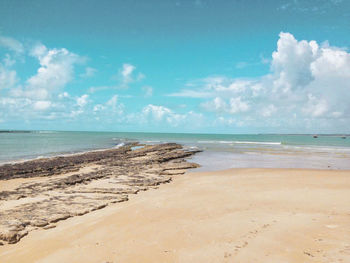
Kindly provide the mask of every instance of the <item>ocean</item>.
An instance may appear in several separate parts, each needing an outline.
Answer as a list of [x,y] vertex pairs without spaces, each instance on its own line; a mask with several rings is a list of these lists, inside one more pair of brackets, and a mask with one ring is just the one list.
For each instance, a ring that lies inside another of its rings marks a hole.
[[121,146],[128,142],[138,142],[148,144],[153,144],[167,142],[174,142],[179,143],[190,149],[200,149],[204,151],[194,156],[193,161],[203,165],[197,170],[212,170],[232,168],[303,168],[326,169],[350,169],[350,136],[336,135],[318,135],[316,139],[311,135],[260,134],[202,134],[156,133],[108,132],[82,132],[48,131],[0,131],[0,163],[6,163],[38,158],[77,153],[99,149],[104,149]]

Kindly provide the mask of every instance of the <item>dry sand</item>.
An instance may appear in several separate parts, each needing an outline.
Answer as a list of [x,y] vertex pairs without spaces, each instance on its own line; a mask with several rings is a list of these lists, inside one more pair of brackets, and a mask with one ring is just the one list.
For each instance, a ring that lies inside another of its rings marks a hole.
[[131,197],[129,201],[111,205],[104,209],[95,211],[83,216],[71,218],[58,223],[56,228],[45,230],[41,229],[32,232],[17,244],[0,246],[0,263],[21,262],[181,262],[326,262],[350,262],[350,171],[337,171],[289,169],[233,169],[216,172],[188,173],[174,178],[173,182]]

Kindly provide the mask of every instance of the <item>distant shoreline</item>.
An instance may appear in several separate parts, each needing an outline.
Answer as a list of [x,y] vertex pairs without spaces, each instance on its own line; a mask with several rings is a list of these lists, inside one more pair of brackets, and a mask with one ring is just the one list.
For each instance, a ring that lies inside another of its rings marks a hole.
[[173,135],[171,134],[186,135],[279,135],[284,136],[282,135],[291,136],[315,136],[313,135],[322,136],[328,136],[341,137],[343,136],[350,137],[350,133],[336,133],[332,134],[328,133],[246,133],[248,134],[240,133],[234,133],[230,134],[226,133],[194,133],[196,132],[190,133],[185,133],[177,132],[179,133],[163,132],[135,132],[113,131],[83,131],[49,130],[0,130],[0,133],[30,133],[51,132],[76,132],[97,133],[123,133],[144,134],[166,134]]

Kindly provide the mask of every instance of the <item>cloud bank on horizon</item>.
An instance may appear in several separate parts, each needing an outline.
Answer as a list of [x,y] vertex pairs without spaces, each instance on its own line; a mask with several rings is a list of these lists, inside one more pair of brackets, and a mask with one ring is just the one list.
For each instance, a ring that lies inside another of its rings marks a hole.
[[[186,131],[185,127],[191,127],[190,131],[200,132],[213,131],[235,132],[239,131],[258,132],[262,131],[273,132],[350,132],[350,54],[346,48],[332,46],[328,42],[318,43],[312,40],[297,40],[291,33],[281,32],[274,51],[269,62],[269,72],[259,77],[243,78],[212,74],[204,78],[184,80],[181,87],[164,95],[156,95],[157,89],[143,81],[148,77],[138,67],[128,62],[115,65],[115,74],[110,76],[111,85],[93,85],[88,83],[102,71],[92,65],[87,56],[74,53],[65,48],[51,48],[39,43],[23,43],[11,37],[0,35],[0,48],[5,51],[0,63],[0,127],[27,127],[36,128],[36,123],[50,127],[68,129],[72,123],[84,124],[84,129],[93,130],[105,130]],[[136,104],[127,100],[135,96],[124,93],[134,88],[136,84],[140,87],[137,92],[141,98]],[[100,93],[109,91],[110,97],[103,101]],[[21,74],[22,67],[31,67],[31,73]],[[74,89],[76,83],[83,83],[84,88]]]

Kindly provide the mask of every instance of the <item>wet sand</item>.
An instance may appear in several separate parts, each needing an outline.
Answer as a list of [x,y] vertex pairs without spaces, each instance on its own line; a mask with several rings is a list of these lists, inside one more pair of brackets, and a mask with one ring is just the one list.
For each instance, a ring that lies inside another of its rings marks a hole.
[[350,262],[350,171],[335,171],[291,169],[233,169],[217,172],[200,172],[174,176],[173,182],[131,196],[129,201],[110,205],[104,209],[95,211],[79,217],[75,217],[59,222],[55,228],[46,230],[42,229],[33,231],[16,244],[0,246],[0,262],[270,262]]

